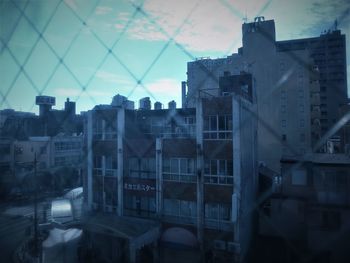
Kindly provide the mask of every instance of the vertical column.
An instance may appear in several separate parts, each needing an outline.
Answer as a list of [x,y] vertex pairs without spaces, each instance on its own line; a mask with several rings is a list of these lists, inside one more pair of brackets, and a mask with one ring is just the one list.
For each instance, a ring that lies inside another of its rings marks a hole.
[[106,134],[105,133],[106,131],[105,126],[106,128],[106,123],[104,119],[102,119],[102,123],[101,132],[102,133],[101,136],[102,140],[105,140]]
[[88,111],[87,122],[87,168],[86,166],[87,172],[87,201],[88,209],[91,210],[92,208],[92,199],[93,201],[92,194],[92,177],[93,161],[92,142],[93,135],[92,124],[92,111]]
[[102,208],[105,213],[106,211],[106,206],[105,208],[106,203],[106,199],[105,188],[104,184],[106,171],[105,168],[106,170],[106,156],[104,155],[103,154],[101,162],[102,174]]
[[136,255],[137,251],[133,242],[131,240],[129,243],[129,262],[132,263],[136,263]]
[[202,250],[203,248],[203,236],[204,214],[204,197],[203,199],[204,191],[204,178],[203,173],[204,175],[203,158],[203,116],[202,101],[198,96],[196,99],[196,134],[197,156],[197,238],[199,242]]
[[240,105],[239,98],[235,96],[232,96],[232,133],[233,155],[233,185],[232,208],[232,216],[231,220],[235,223],[234,228],[234,241],[239,243],[239,234],[240,236],[239,227],[239,220],[240,216],[239,213],[240,209],[241,191],[241,156],[240,151],[241,153],[240,136]]
[[117,214],[120,216],[124,215],[123,214],[123,170],[124,168],[123,163],[124,160],[123,155],[123,143],[124,139],[125,121],[125,112],[124,108],[120,108],[118,109],[117,122],[117,145],[118,149],[117,154],[117,189],[118,201]]
[[163,197],[163,192],[162,188],[163,184],[162,165],[162,139],[157,137],[156,142],[156,210],[158,217],[162,217]]

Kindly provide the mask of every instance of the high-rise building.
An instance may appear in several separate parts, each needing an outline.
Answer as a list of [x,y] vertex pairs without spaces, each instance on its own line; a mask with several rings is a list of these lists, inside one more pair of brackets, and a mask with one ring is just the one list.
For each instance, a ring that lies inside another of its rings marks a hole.
[[347,100],[347,85],[346,42],[345,35],[335,28],[334,30],[325,31],[318,37],[281,41],[276,42],[277,51],[282,52],[289,52],[297,50],[308,50],[310,56],[313,60],[319,71],[320,99],[320,111],[321,135],[330,129],[336,122],[339,118],[339,110],[342,105],[346,104]]
[[224,91],[220,86],[220,79],[235,75],[248,73],[252,75],[253,82],[256,88],[258,129],[258,155],[259,161],[277,172],[281,169],[279,161],[282,155],[297,156],[313,151],[313,147],[322,135],[338,118],[337,111],[339,105],[344,104],[346,97],[345,37],[337,30],[324,34],[319,37],[301,40],[276,41],[275,32],[275,24],[273,20],[266,20],[262,17],[257,17],[254,22],[242,24],[242,47],[234,54],[225,58],[212,59],[208,58],[202,58],[188,63],[187,80],[188,91],[186,95],[184,105],[193,106],[197,97],[218,96]]

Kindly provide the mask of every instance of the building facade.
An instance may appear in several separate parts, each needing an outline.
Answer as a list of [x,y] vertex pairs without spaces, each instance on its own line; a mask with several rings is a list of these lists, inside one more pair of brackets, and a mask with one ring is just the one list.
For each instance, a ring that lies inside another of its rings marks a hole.
[[164,234],[169,230],[179,228],[188,233],[202,251],[209,250],[217,251],[217,257],[223,260],[236,257],[240,261],[245,260],[251,235],[253,215],[252,211],[256,190],[257,170],[256,146],[257,140],[255,110],[255,101],[252,95],[244,97],[232,92],[223,96],[199,99],[195,108],[178,109],[174,108],[154,110],[126,110],[125,108],[106,105],[97,106],[87,113],[86,134],[87,164],[85,174],[85,196],[89,210],[106,212],[122,216],[145,218],[161,221],[160,241],[165,240]]
[[[234,54],[225,58],[214,59],[203,58],[188,63],[187,78],[188,93],[184,96],[184,105],[189,107],[195,103],[198,94],[209,95],[220,95],[220,78],[227,75],[235,75],[245,72],[251,74],[256,88],[258,128],[259,137],[258,150],[259,161],[276,171],[281,170],[279,161],[282,155],[301,155],[319,149],[313,149],[314,145],[339,118],[338,111],[339,106],[343,104],[347,97],[346,90],[345,36],[338,30],[333,31],[315,38],[299,40],[276,41],[275,25],[273,20],[266,20],[262,17],[257,17],[254,22],[242,24],[242,47]],[[204,91],[199,94],[198,90]]]
[[[261,205],[259,220],[259,232],[262,242],[258,255],[265,260],[272,262],[292,262],[308,258],[309,262],[348,262],[349,225],[350,211],[349,207],[350,199],[349,191],[350,185],[350,158],[343,154],[333,154],[317,153],[303,159],[285,156],[281,161],[282,167],[282,175],[281,180],[273,180],[273,186],[266,199]],[[276,261],[271,261],[274,255]],[[270,251],[264,255],[263,251]]]

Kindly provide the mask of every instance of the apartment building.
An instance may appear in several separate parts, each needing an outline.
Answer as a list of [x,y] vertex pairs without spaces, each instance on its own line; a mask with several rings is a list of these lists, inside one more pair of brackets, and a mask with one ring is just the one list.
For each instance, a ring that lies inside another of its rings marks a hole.
[[[190,246],[204,252],[210,250],[216,251],[217,258],[222,260],[235,259],[242,262],[247,254],[252,228],[252,209],[255,198],[257,174],[256,144],[257,140],[255,110],[255,100],[252,81],[247,89],[232,82],[228,90],[216,97],[209,97],[198,100],[195,108],[178,109],[174,108],[150,110],[143,107],[135,111],[109,105],[99,105],[87,113],[86,130],[87,161],[85,175],[85,194],[88,209],[115,215],[115,220],[131,222],[135,218],[149,220],[144,224],[153,226],[146,231],[141,241],[123,229],[113,231],[116,239],[122,236],[115,233],[124,232],[124,237],[128,236],[130,251],[128,259],[133,262],[140,258],[141,247],[156,242]],[[101,235],[90,223],[88,229],[89,236]],[[108,254],[109,258],[122,259],[123,255],[116,255],[110,252],[100,252],[104,255]],[[94,221],[96,226],[105,221],[99,213],[99,217]],[[159,228],[154,228],[154,222],[160,223]],[[242,94],[234,93],[242,88]],[[184,232],[187,238],[181,238]]]
[[259,220],[259,231],[261,243],[257,258],[272,262],[292,262],[305,259],[309,262],[348,262],[349,226],[350,211],[349,207],[350,197],[349,193],[350,183],[350,158],[343,154],[334,154],[318,153],[305,157],[304,159],[286,156],[281,160],[282,168],[282,178],[272,181],[273,189],[261,205]]
[[[339,106],[344,104],[347,98],[346,85],[345,36],[338,30],[333,30],[315,38],[297,40],[277,41],[276,37],[274,20],[266,20],[262,17],[256,17],[254,22],[242,24],[242,47],[235,53],[225,58],[212,59],[208,58],[201,58],[188,63],[187,78],[187,89],[183,86],[184,106],[190,107],[194,105],[197,94],[212,95],[217,96],[220,92],[219,86],[221,77],[229,75],[237,75],[243,72],[251,73],[256,89],[259,139],[258,146],[258,160],[277,172],[281,169],[279,161],[282,155],[301,155],[318,149],[312,149],[316,143],[339,118],[338,111]],[[198,89],[206,92],[198,93]]]

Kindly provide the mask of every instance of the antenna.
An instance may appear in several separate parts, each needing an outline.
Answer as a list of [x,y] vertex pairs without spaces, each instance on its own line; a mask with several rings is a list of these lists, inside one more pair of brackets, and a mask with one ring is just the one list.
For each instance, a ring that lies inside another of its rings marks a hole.
[[242,20],[245,22],[243,23],[247,23],[248,19],[247,16],[247,12],[245,9],[245,15]]

